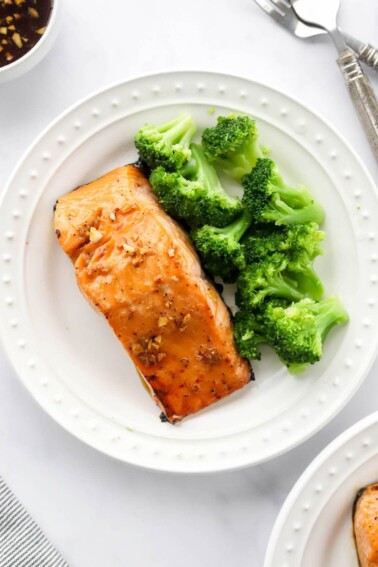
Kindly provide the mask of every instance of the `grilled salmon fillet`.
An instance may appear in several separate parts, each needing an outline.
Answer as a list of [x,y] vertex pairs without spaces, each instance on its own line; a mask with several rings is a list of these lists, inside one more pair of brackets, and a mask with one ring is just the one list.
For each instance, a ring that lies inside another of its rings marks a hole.
[[353,518],[354,533],[356,542],[358,556],[361,567],[378,567],[378,483],[367,486],[360,491],[357,496],[354,509]]
[[146,178],[136,166],[130,165],[111,171],[102,177],[59,198],[55,206],[54,225],[60,245],[73,262],[78,285],[86,298],[106,319],[129,354],[166,418],[173,423],[210,405],[244,386],[250,381],[252,372],[249,363],[238,355],[233,339],[231,322],[227,308],[214,288],[203,275],[199,260],[186,234],[160,207]]

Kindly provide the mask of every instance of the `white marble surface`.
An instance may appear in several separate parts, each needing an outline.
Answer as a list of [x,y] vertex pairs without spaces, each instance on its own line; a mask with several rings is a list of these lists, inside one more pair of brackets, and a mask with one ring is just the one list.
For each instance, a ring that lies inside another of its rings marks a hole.
[[[72,567],[137,566],[171,567],[214,566],[261,567],[269,535],[279,509],[291,487],[306,466],[320,450],[346,428],[377,408],[378,390],[378,362],[372,369],[365,383],[356,396],[332,423],[308,442],[276,460],[251,469],[232,473],[196,477],[163,475],[137,469],[114,461],[85,446],[67,433],[46,416],[25,391],[4,356],[0,352],[0,473],[7,481]],[[334,62],[335,53],[327,38],[301,43],[275,25],[249,0],[194,0],[184,3],[173,0],[109,0],[64,0],[62,28],[58,41],[48,56],[31,74],[0,87],[0,187],[4,184],[12,169],[35,136],[58,114],[80,98],[105,85],[138,74],[169,69],[206,69],[240,74],[264,82],[299,98],[333,123],[354,147],[377,180],[377,169]],[[378,3],[374,0],[342,0],[341,25],[355,35],[378,44]]]

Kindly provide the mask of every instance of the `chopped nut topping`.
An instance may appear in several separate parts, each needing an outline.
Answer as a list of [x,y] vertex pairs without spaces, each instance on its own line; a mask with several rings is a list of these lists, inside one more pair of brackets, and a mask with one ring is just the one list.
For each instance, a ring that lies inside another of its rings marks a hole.
[[127,244],[128,243],[123,243],[122,246],[125,252],[129,254],[135,254],[135,249],[134,247]]
[[19,33],[15,32],[12,36],[12,38],[14,42],[17,46],[19,48],[23,47],[22,46],[22,42],[21,37]]
[[0,37],[10,37],[8,43],[9,49],[2,51],[0,57],[0,68],[24,56],[41,38],[47,28],[51,12],[54,8],[54,0],[0,0]]
[[187,322],[189,322],[191,318],[191,314],[189,313],[188,313],[184,316],[183,320],[183,324],[185,324],[185,325],[189,323]]
[[181,332],[185,331],[189,322],[191,318],[191,317],[190,313],[188,313],[183,317],[177,317],[174,319],[175,323],[178,328],[179,331]]
[[134,343],[133,343],[131,348],[133,353],[133,354],[138,355],[144,351],[144,349],[140,343],[136,342]]
[[[114,222],[116,220],[116,216],[114,212],[111,212],[109,215],[110,220]],[[37,30],[37,33],[39,33],[39,30]]]
[[163,316],[158,318],[158,328],[166,326],[168,324],[169,320],[167,317]]
[[162,336],[160,335],[157,336],[152,338],[148,343],[147,350],[150,351],[152,350],[159,351],[161,342],[162,340]]
[[150,365],[155,364],[157,360],[161,361],[165,354],[159,352],[161,341],[162,343],[162,337],[163,336],[159,335],[154,337],[142,337],[132,344],[131,348],[132,352],[142,363],[146,365]]
[[157,358],[158,362],[162,362],[160,361],[162,360],[166,357],[166,353],[162,352],[160,352],[157,354]]
[[177,276],[173,276],[172,275],[171,280],[175,282],[179,281],[179,278]]
[[139,360],[144,364],[148,366],[152,365],[156,363],[156,355],[151,353],[146,352],[144,351],[138,355]]
[[201,347],[199,351],[197,352],[196,359],[205,363],[209,365],[213,365],[218,364],[221,360],[222,358],[218,351],[216,347],[211,347],[209,348],[205,347]]
[[31,7],[29,7],[28,10],[29,15],[34,18],[39,18],[39,14],[37,10],[35,8]]
[[174,257],[175,253],[175,249],[173,248],[169,248],[171,249],[168,249],[167,253],[169,257]]
[[103,237],[103,234],[94,227],[91,227],[89,232],[89,236],[90,242],[95,243],[99,242]]
[[133,258],[132,263],[133,266],[137,267],[142,264],[143,260],[143,258],[141,257],[136,257],[138,258]]

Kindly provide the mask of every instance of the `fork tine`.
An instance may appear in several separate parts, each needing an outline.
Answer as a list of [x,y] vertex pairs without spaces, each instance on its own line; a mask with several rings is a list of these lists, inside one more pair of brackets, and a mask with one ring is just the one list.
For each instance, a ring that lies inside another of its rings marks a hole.
[[278,9],[284,13],[292,9],[292,7],[290,3],[286,0],[270,0]]
[[296,36],[303,39],[322,33],[326,33],[324,31],[307,25],[299,20],[292,6],[289,2],[289,0],[254,0],[254,2],[278,23]]
[[254,0],[254,2],[268,14],[278,21],[279,22],[281,22],[282,18],[281,14],[280,13],[274,5],[268,0]]

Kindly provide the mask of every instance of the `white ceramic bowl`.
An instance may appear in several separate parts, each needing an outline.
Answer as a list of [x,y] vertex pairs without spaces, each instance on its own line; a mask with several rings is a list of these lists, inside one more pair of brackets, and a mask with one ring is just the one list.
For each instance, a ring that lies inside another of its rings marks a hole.
[[10,64],[0,68],[0,83],[2,83],[17,78],[33,68],[36,65],[43,59],[53,44],[57,35],[59,27],[59,18],[61,6],[61,0],[53,0],[52,12],[45,32],[41,38],[32,49],[19,59]]

